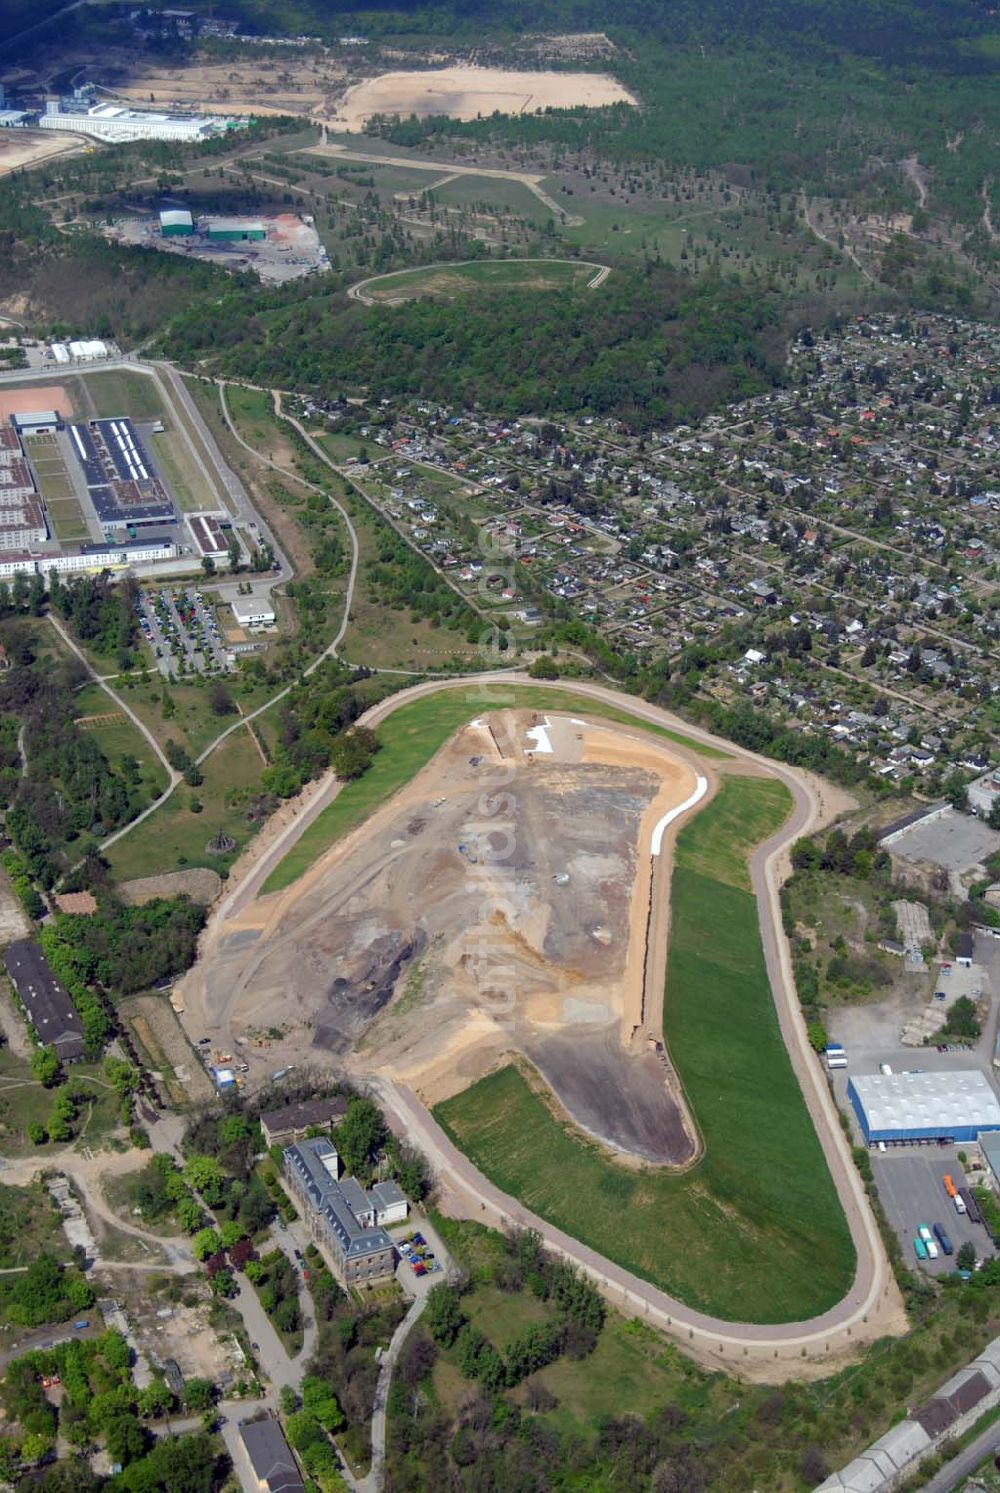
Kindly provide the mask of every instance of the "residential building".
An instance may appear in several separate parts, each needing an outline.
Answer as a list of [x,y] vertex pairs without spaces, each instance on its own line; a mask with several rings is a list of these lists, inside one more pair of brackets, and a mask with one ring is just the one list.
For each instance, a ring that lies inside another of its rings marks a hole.
[[[290,1147],[284,1153],[286,1179],[300,1203],[308,1230],[336,1272],[349,1284],[369,1283],[393,1275],[396,1263],[396,1249],[384,1228],[375,1222],[380,1210],[379,1202],[368,1196],[353,1177],[339,1181],[339,1156],[333,1145],[325,1139],[312,1139]],[[381,1208],[383,1217],[391,1210],[389,1203]]]
[[248,1465],[237,1469],[244,1488],[250,1493],[305,1493],[305,1486],[296,1461],[278,1421],[271,1416],[259,1420],[244,1422],[238,1426],[240,1442]]

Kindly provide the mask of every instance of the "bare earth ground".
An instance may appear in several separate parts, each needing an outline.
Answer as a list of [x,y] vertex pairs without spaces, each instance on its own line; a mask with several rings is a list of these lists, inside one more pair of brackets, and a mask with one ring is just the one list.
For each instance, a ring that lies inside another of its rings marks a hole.
[[194,868],[147,877],[134,879],[120,884],[119,891],[123,901],[131,905],[140,905],[151,900],[186,895],[193,901],[208,906],[216,899],[222,884],[219,874],[209,868]]
[[114,52],[91,60],[91,75],[122,99],[147,107],[177,107],[220,114],[323,114],[346,82],[347,71],[334,60],[304,55],[277,60],[260,57],[236,58],[220,63],[197,58],[183,66],[164,66],[158,59]]
[[0,422],[7,423],[11,415],[42,410],[57,410],[64,418],[75,414],[74,406],[65,389],[59,385],[35,385],[24,389],[11,389],[0,392]]
[[4,946],[18,939],[29,936],[32,930],[32,924],[13,890],[9,879],[5,871],[0,870],[0,946]]
[[537,71],[521,71],[457,65],[434,71],[392,72],[351,86],[341,99],[333,123],[339,128],[351,131],[361,130],[366,120],[374,113],[425,116],[447,114],[454,119],[468,120],[498,112],[516,115],[550,107],[598,107],[618,102],[637,102],[614,78],[604,74]]
[[263,1079],[250,1048],[255,1032],[275,1030],[265,1059],[269,1070],[311,1058],[403,1080],[430,1105],[466,1086],[512,1049],[530,1057],[576,1122],[619,1152],[673,1165],[690,1162],[697,1142],[664,1054],[655,1049],[661,1009],[644,1021],[645,948],[653,876],[658,899],[668,896],[672,837],[655,860],[650,853],[653,826],[692,793],[697,774],[678,751],[639,734],[550,714],[547,753],[529,739],[530,712],[499,712],[462,729],[408,785],[286,890],[254,901],[205,935],[199,962],[177,990],[191,1036],[211,1035],[219,1047],[243,1046],[252,1084]]
[[82,148],[84,143],[82,138],[62,131],[9,129],[0,130],[0,176],[29,165],[34,165],[48,158]]

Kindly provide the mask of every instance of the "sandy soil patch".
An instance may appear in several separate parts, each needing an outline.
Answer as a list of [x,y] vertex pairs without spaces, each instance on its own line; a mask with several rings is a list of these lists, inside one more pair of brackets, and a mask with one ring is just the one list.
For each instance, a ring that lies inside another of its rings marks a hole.
[[197,60],[183,67],[163,67],[151,61],[106,66],[98,70],[97,77],[123,99],[150,107],[155,105],[207,111],[218,114],[295,115],[322,113],[348,77],[344,68],[325,59],[304,57],[275,60],[253,58],[214,63]]
[[85,142],[80,137],[62,132],[0,129],[0,176],[30,165],[36,164],[48,158],[82,148]]
[[210,905],[217,896],[222,884],[218,873],[208,868],[196,868],[131,880],[121,884],[119,890],[122,900],[131,905],[140,905],[151,900],[186,895],[194,901],[204,905]]
[[14,892],[6,872],[0,870],[0,946],[4,946],[18,939],[28,937],[32,931],[31,922]]
[[66,419],[76,414],[72,401],[63,386],[34,385],[29,388],[0,390],[0,421],[7,422],[11,415],[47,410],[55,410]]
[[636,100],[613,77],[603,74],[538,71],[520,71],[461,65],[430,71],[391,72],[350,87],[341,99],[333,123],[339,128],[358,132],[372,114],[398,114],[403,117],[442,115],[466,121],[495,113],[520,114],[550,107],[598,107],[620,102],[635,104]]
[[121,1010],[137,1041],[146,1052],[160,1085],[172,1103],[184,1104],[205,1102],[213,1097],[214,1089],[206,1072],[187,1039],[175,1013],[165,997],[156,995],[135,996],[122,1003]]

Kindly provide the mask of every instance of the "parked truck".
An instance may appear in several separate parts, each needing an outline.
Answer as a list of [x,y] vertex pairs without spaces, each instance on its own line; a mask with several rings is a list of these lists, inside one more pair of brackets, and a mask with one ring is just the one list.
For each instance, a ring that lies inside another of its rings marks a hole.
[[957,1189],[950,1175],[946,1174],[943,1180],[945,1189],[949,1197],[953,1199],[956,1195]]
[[953,1201],[956,1211],[959,1215],[966,1215],[968,1211],[967,1205],[960,1191],[956,1191]]

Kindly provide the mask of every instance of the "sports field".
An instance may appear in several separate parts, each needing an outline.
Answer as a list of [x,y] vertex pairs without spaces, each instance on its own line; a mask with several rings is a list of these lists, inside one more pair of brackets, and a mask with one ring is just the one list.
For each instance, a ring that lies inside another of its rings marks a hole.
[[534,1077],[508,1064],[433,1111],[454,1141],[495,1184],[574,1237],[700,1310],[729,1320],[775,1323],[807,1319],[833,1306],[847,1292],[853,1273],[855,1250],[780,1033],[763,958],[755,899],[747,886],[746,861],[754,845],[779,827],[791,807],[787,790],[774,779],[725,777],[714,800],[680,832],[671,889],[672,919],[664,1007],[664,1033],[704,1143],[703,1159],[685,1174],[627,1169],[611,1161],[553,1111]]
[[628,712],[567,690],[491,685],[478,695],[473,685],[467,691],[445,690],[399,707],[377,729],[382,746],[368,771],[359,779],[344,784],[335,800],[316,818],[267,878],[262,888],[263,894],[284,889],[305,872],[331,845],[365,819],[415,775],[460,727],[487,710],[511,707],[569,711],[635,725],[658,736],[692,748],[709,758],[723,758],[726,753],[704,746],[670,729],[637,722]]

